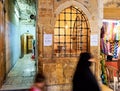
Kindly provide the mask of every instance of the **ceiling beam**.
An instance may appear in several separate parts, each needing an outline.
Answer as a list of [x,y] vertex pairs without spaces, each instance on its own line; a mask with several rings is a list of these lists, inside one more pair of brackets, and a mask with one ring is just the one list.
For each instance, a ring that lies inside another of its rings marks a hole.
[[114,20],[119,19],[120,19],[120,8],[104,8],[104,19],[116,19]]

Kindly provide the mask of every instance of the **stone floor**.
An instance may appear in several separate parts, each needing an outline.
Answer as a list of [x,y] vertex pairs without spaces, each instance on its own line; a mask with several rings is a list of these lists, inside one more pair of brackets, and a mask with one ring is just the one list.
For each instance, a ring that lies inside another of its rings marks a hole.
[[18,60],[16,64],[9,73],[5,81],[5,82],[2,87],[1,90],[6,90],[10,89],[8,90],[17,89],[24,89],[28,88],[32,85],[34,76],[36,71],[35,62],[35,61],[31,59],[31,55],[33,54],[28,54],[26,55],[22,58]]

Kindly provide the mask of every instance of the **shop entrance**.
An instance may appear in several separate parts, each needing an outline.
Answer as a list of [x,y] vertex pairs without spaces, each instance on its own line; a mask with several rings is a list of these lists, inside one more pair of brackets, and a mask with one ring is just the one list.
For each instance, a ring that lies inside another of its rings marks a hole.
[[[118,20],[112,20],[104,19],[103,22],[103,26],[101,30],[101,44],[100,42],[101,46],[100,44],[101,53],[102,61],[101,59],[102,69],[102,75],[106,76],[105,79],[102,78],[103,83],[110,85],[112,80],[114,80],[113,77],[116,78],[118,77],[118,80],[120,76],[119,73],[120,65],[119,67],[120,63],[119,64],[120,60],[120,21]],[[106,71],[106,73],[103,72]],[[112,75],[109,75],[110,74]]]

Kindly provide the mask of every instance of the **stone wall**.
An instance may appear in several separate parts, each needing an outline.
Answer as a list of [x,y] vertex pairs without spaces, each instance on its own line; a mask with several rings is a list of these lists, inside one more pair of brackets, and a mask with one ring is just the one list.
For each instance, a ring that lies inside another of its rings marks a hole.
[[[6,62],[6,74],[8,73],[15,64],[19,58],[21,53],[20,50],[21,52],[20,39],[20,31],[19,22],[19,18],[16,14],[16,12],[14,8],[15,8],[17,9],[14,3],[14,0],[6,0],[5,3],[6,3],[5,7],[6,11],[6,15],[5,22],[6,26],[5,24],[6,32],[5,31],[6,42],[5,40],[6,46],[5,50],[6,52],[6,56],[5,56],[7,61]],[[17,50],[17,54],[16,52]]]
[[120,1],[118,0],[106,0],[108,1],[104,1],[104,19],[111,19],[116,20],[120,20]]
[[120,4],[119,6],[120,2],[120,1],[116,0],[105,0],[104,3],[104,19],[109,19],[120,20]]
[[5,50],[5,45],[4,40],[5,42],[5,38],[4,31],[5,33],[4,28],[4,4],[1,0],[0,2],[0,18],[1,16],[0,23],[0,88],[2,85],[3,81],[5,78],[5,53],[4,48]]
[[[96,60],[96,62],[94,66],[92,66],[93,71],[98,79],[99,81],[100,79],[100,64],[99,60],[100,50],[99,45],[101,44],[99,43],[100,37],[100,29],[102,25],[103,11],[102,1],[92,0],[40,0],[40,1],[38,0],[38,7],[37,26],[37,37],[38,43],[37,41],[38,53],[38,70],[39,72],[43,71],[47,78],[47,84],[50,91],[62,90],[65,90],[66,88],[70,90],[71,88],[71,79],[73,75],[76,65],[78,59],[76,58],[53,58],[52,53],[53,45],[51,46],[44,46],[43,39],[43,37],[44,33],[49,34],[54,34],[54,28],[57,15],[59,15],[61,11],[68,7],[73,6],[80,8],[86,15],[88,19],[89,20],[91,33],[90,36],[96,37],[97,41],[92,39],[91,41],[90,39],[90,49],[91,53],[95,56]],[[52,86],[56,86],[54,88],[50,87]],[[94,42],[95,44],[92,43]]]

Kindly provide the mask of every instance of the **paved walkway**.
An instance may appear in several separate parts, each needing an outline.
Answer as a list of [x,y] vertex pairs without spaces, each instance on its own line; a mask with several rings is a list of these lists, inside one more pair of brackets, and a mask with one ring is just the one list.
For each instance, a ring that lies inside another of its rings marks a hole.
[[35,61],[31,59],[31,54],[29,54],[25,55],[22,59],[19,59],[15,66],[13,68],[8,75],[4,84],[1,89],[1,90],[5,90],[10,89],[8,90],[12,89],[10,90],[15,89],[23,89],[28,88],[32,85],[35,73]]

